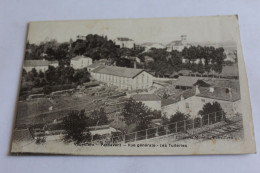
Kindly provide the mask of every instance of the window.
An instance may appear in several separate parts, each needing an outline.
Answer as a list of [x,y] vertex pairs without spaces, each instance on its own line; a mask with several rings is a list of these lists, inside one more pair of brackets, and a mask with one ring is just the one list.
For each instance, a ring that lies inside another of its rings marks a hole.
[[186,103],[186,107],[188,110],[189,107],[189,103]]
[[202,102],[205,102],[205,99],[201,99]]

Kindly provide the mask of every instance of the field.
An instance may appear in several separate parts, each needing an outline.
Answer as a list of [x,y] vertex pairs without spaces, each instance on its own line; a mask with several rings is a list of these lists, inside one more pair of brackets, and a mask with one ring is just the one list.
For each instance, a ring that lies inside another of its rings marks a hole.
[[122,96],[116,96],[121,94],[121,93],[110,88],[105,89],[103,88],[95,88],[91,89],[87,89],[83,92],[78,91],[73,94],[65,94],[57,96],[46,98],[37,98],[27,101],[18,102],[18,108],[16,124],[16,129],[23,129],[32,126],[39,128],[42,128],[45,124],[50,123],[63,117],[67,116],[71,110],[80,110],[84,109],[87,114],[102,107],[104,107],[108,117],[110,121],[117,119],[117,115],[120,111],[124,102],[126,98]]

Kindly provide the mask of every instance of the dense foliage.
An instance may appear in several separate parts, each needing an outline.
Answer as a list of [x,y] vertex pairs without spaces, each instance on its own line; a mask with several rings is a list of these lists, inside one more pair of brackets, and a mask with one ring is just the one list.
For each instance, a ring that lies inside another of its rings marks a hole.
[[[225,57],[224,50],[223,48],[206,47],[196,46],[192,46],[188,48],[186,47],[180,52],[175,50],[168,52],[164,49],[152,49],[151,51],[140,54],[139,57],[141,60],[145,61],[145,56],[153,57],[154,61],[153,62],[149,62],[144,65],[145,68],[156,72],[157,75],[161,76],[170,75],[183,69],[191,70],[193,72],[204,73],[208,73],[212,71],[217,73],[221,73]],[[182,60],[186,60],[185,64]]]
[[104,108],[100,108],[100,110],[95,110],[92,112],[91,113],[89,118],[88,121],[91,127],[92,126],[103,125],[107,125],[108,123],[108,119],[105,111]]
[[84,113],[84,111],[72,111],[72,112],[68,114],[70,115],[66,117],[63,122],[64,126],[64,131],[65,129],[66,133],[64,140],[66,142],[74,142],[75,145],[78,145],[86,142],[90,142],[91,140],[91,135],[89,130],[88,127],[87,119]]
[[202,119],[203,125],[208,124],[210,124],[218,122],[222,120],[222,115],[224,120],[225,120],[225,112],[223,112],[223,110],[221,106],[218,102],[214,102],[212,103],[207,103],[203,106],[202,110],[199,111],[199,115],[203,116],[202,117]]
[[[55,40],[48,41],[40,43],[39,45],[27,43],[25,57],[25,59],[40,59],[44,58],[48,60],[58,60],[61,66],[63,64],[69,65],[70,59],[78,55],[83,55],[91,57],[93,60],[106,59],[112,64],[116,64],[117,66],[128,67],[134,67],[132,57],[139,57],[142,62],[137,66],[140,68],[150,69],[160,76],[170,75],[183,69],[191,70],[192,72],[207,73],[213,71],[217,73],[222,73],[222,67],[225,58],[224,49],[220,48],[196,46],[186,47],[180,52],[176,50],[169,52],[164,49],[157,49],[153,48],[146,52],[141,49],[137,49],[121,48],[112,41],[108,40],[106,36],[102,36],[90,34],[84,37],[78,37],[74,42],[71,38],[70,42],[59,43]],[[145,56],[153,57],[154,61],[149,62],[145,62]],[[187,62],[185,63],[181,62],[184,58]],[[199,62],[194,62],[199,60]]]
[[141,102],[136,102],[135,100],[131,99],[129,99],[125,104],[122,113],[124,120],[128,126],[133,125],[135,125],[135,129],[133,130],[138,131],[143,130],[149,128],[152,119],[156,119],[161,117],[161,113],[160,111],[152,110],[150,109]]

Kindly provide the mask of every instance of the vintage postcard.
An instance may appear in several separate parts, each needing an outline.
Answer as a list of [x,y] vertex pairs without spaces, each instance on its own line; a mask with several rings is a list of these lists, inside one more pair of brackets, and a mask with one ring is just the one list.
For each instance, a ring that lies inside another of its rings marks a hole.
[[254,132],[249,91],[239,32],[238,15],[225,16],[195,17],[144,19],[125,19],[103,20],[31,22],[28,26],[28,33],[22,70],[20,88],[17,105],[16,119],[13,132],[11,153],[20,154],[57,154],[80,155],[186,155],[209,154],[233,154],[256,153]]

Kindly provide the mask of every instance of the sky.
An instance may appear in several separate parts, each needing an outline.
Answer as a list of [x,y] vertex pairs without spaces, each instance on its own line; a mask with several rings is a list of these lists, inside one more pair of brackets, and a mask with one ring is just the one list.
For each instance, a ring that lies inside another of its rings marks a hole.
[[106,35],[108,38],[113,40],[118,37],[127,37],[132,39],[138,43],[148,42],[167,43],[176,40],[180,40],[180,35],[187,35],[188,42],[212,42],[216,43],[223,42],[237,41],[239,33],[237,21],[235,16],[215,16],[213,17],[201,17],[171,18],[125,19],[99,20],[73,21],[57,21],[35,22],[31,22],[29,25],[28,36],[27,40],[31,43],[38,43],[52,39],[55,39],[59,42],[69,41],[71,37],[74,41],[77,35],[85,36],[89,34],[93,34]]

